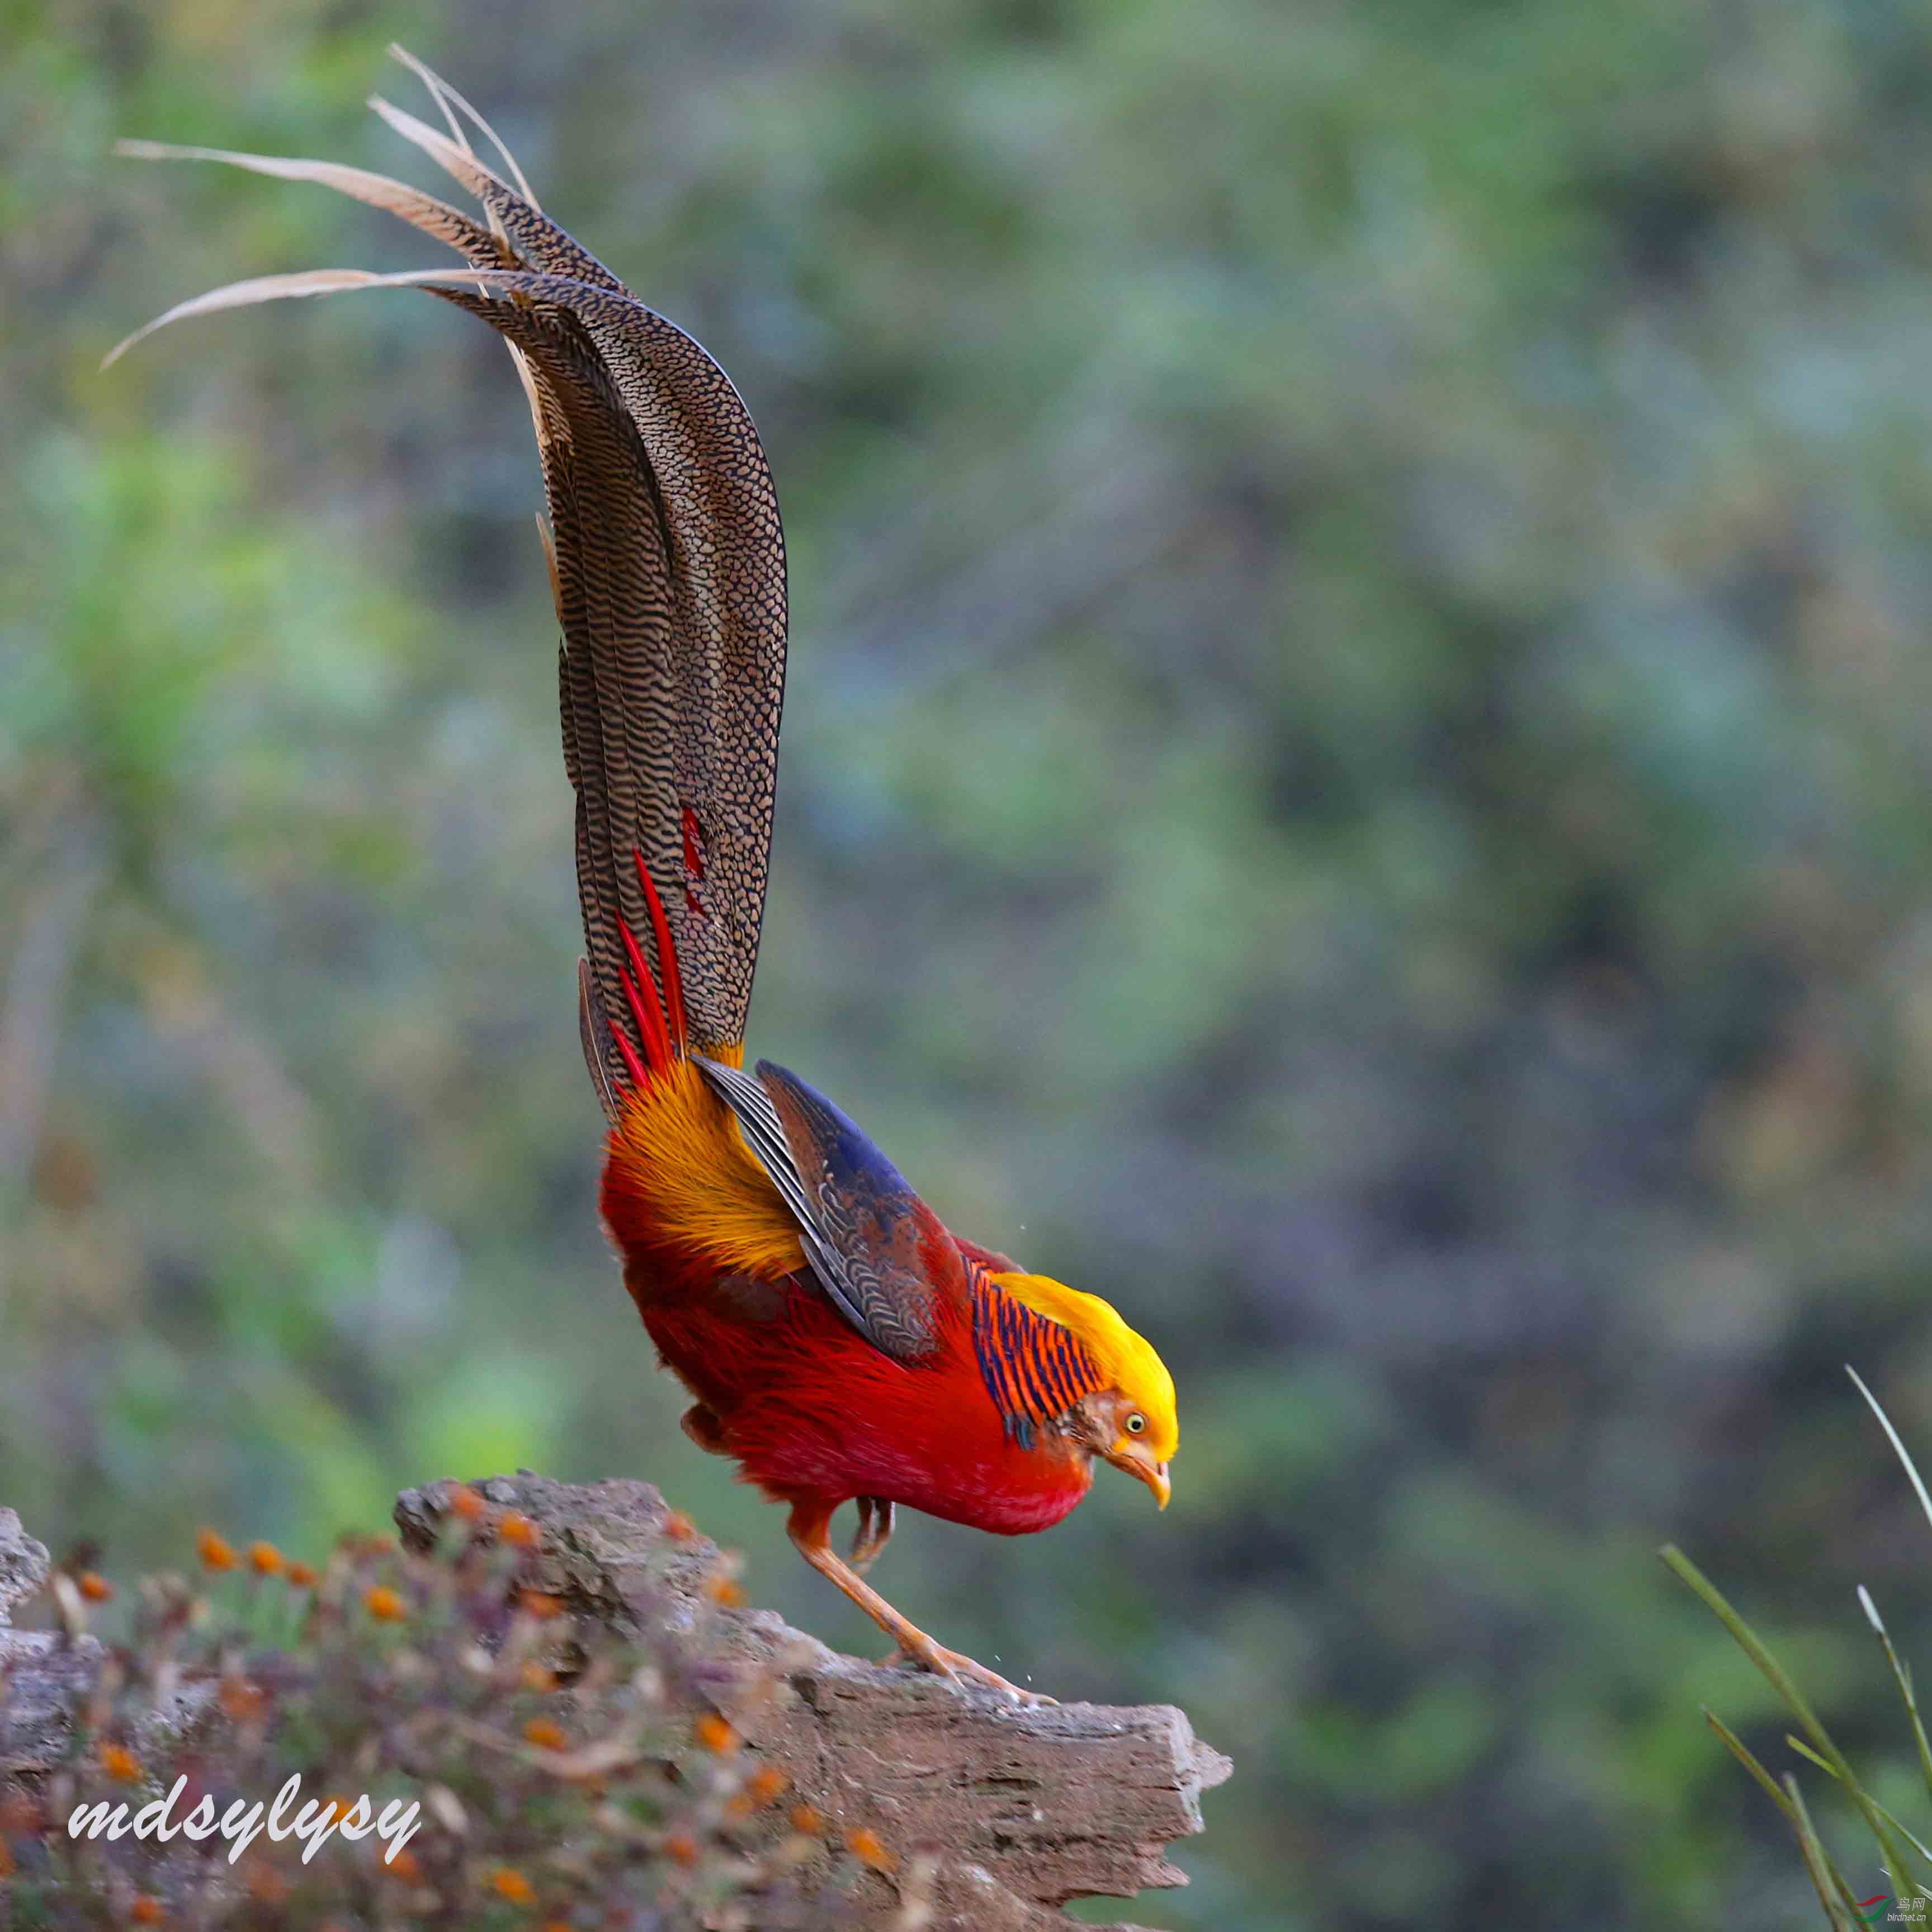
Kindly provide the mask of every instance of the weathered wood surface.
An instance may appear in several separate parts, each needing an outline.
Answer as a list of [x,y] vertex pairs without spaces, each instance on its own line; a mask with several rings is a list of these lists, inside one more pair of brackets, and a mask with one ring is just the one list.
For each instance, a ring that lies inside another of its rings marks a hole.
[[0,1707],[0,1776],[43,1772],[63,1756],[71,1730],[70,1712],[74,1699],[91,1673],[99,1647],[90,1638],[67,1644],[55,1632],[16,1630],[10,1627],[13,1608],[35,1596],[49,1575],[50,1558],[46,1547],[26,1534],[16,1511],[0,1508],[0,1666],[4,1666],[4,1702]]

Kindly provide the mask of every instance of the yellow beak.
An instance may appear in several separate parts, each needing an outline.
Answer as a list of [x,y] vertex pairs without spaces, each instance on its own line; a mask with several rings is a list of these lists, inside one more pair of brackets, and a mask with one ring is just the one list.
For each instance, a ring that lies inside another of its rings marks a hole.
[[1138,1443],[1128,1442],[1118,1444],[1105,1456],[1110,1463],[1145,1484],[1154,1494],[1159,1508],[1164,1510],[1170,1500],[1171,1490],[1168,1464],[1154,1460],[1150,1450]]

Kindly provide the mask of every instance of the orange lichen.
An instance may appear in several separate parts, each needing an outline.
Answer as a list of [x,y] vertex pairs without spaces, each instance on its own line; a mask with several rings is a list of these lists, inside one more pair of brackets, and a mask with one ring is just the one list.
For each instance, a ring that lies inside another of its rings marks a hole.
[[802,1803],[793,1807],[790,1814],[790,1822],[794,1831],[808,1836],[820,1836],[824,1828],[824,1818],[817,1808],[808,1803]]
[[446,1505],[449,1513],[464,1521],[473,1522],[481,1519],[485,1513],[485,1506],[482,1498],[474,1489],[466,1485],[458,1485],[450,1494]]
[[310,1588],[314,1587],[319,1580],[318,1574],[312,1566],[298,1561],[288,1563],[285,1573],[286,1580],[291,1587],[298,1588]]
[[136,1896],[130,1907],[130,1920],[135,1924],[144,1926],[157,1926],[164,1923],[164,1912],[159,1900],[150,1894],[142,1894]]
[[506,1510],[497,1523],[497,1532],[501,1541],[518,1548],[536,1548],[542,1540],[537,1526],[528,1516],[514,1510]]
[[725,1718],[714,1712],[701,1714],[695,1721],[693,1731],[697,1741],[704,1749],[714,1754],[724,1754],[736,1750],[740,1742],[738,1734]]
[[896,1868],[898,1861],[873,1831],[861,1826],[848,1832],[845,1841],[848,1850],[868,1868],[878,1873],[889,1873]]
[[537,1718],[531,1720],[524,1726],[523,1735],[526,1742],[534,1746],[554,1751],[561,1751],[567,1748],[568,1738],[561,1726],[549,1718]]
[[102,1603],[111,1600],[114,1594],[112,1586],[96,1572],[90,1570],[82,1572],[75,1580],[76,1587],[84,1600],[94,1603]]
[[698,1856],[698,1848],[694,1840],[687,1834],[680,1832],[670,1834],[663,1842],[663,1850],[666,1856],[680,1865],[688,1866],[695,1863]]
[[536,1661],[526,1661],[521,1668],[520,1682],[522,1689],[536,1693],[549,1692],[556,1688],[558,1680],[554,1672]]
[[525,1590],[519,1594],[519,1606],[527,1614],[539,1620],[549,1620],[561,1614],[564,1608],[562,1599],[553,1594],[535,1590]]
[[256,1575],[267,1576],[280,1574],[285,1567],[284,1558],[275,1546],[265,1540],[256,1540],[250,1544],[248,1553],[249,1564]]
[[692,1518],[682,1510],[674,1508],[667,1510],[663,1525],[663,1532],[667,1538],[676,1541],[689,1540],[697,1534],[696,1527]]
[[106,1774],[117,1781],[128,1784],[138,1783],[142,1774],[141,1765],[134,1754],[120,1744],[108,1742],[100,1746],[98,1755],[100,1768]]

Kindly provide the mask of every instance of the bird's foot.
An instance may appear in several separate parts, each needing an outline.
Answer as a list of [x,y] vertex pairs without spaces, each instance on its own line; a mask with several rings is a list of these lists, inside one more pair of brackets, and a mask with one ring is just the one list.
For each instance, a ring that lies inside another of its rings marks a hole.
[[1058,1700],[1017,1686],[969,1656],[946,1648],[921,1633],[916,1633],[922,1640],[920,1644],[903,1643],[895,1654],[902,1664],[926,1670],[955,1684],[966,1681],[996,1691],[1016,1704],[1034,1707],[1054,1706]]
[[[1014,1702],[1025,1705],[1051,1705],[1054,1700],[1016,1687],[969,1657],[946,1649],[899,1613],[830,1549],[826,1532],[836,1502],[808,1495],[794,1501],[787,1530],[802,1558],[893,1637],[904,1659],[956,1684],[968,1681],[995,1690]],[[872,1555],[890,1532],[893,1507],[889,1500],[861,1498],[860,1542],[872,1541]]]

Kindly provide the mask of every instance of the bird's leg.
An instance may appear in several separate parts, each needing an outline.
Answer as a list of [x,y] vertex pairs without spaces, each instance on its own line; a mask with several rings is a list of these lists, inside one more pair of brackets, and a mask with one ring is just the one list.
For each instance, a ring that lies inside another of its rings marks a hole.
[[847,1561],[854,1572],[862,1576],[892,1536],[895,1524],[895,1503],[889,1498],[862,1496],[856,1498],[859,1520]]
[[794,1504],[788,1526],[789,1536],[806,1562],[829,1580],[892,1636],[902,1652],[919,1666],[955,1683],[962,1678],[996,1690],[1020,1703],[1052,1703],[1054,1700],[1019,1688],[970,1658],[945,1648],[893,1608],[832,1550],[828,1529],[836,1505],[814,1500]]

